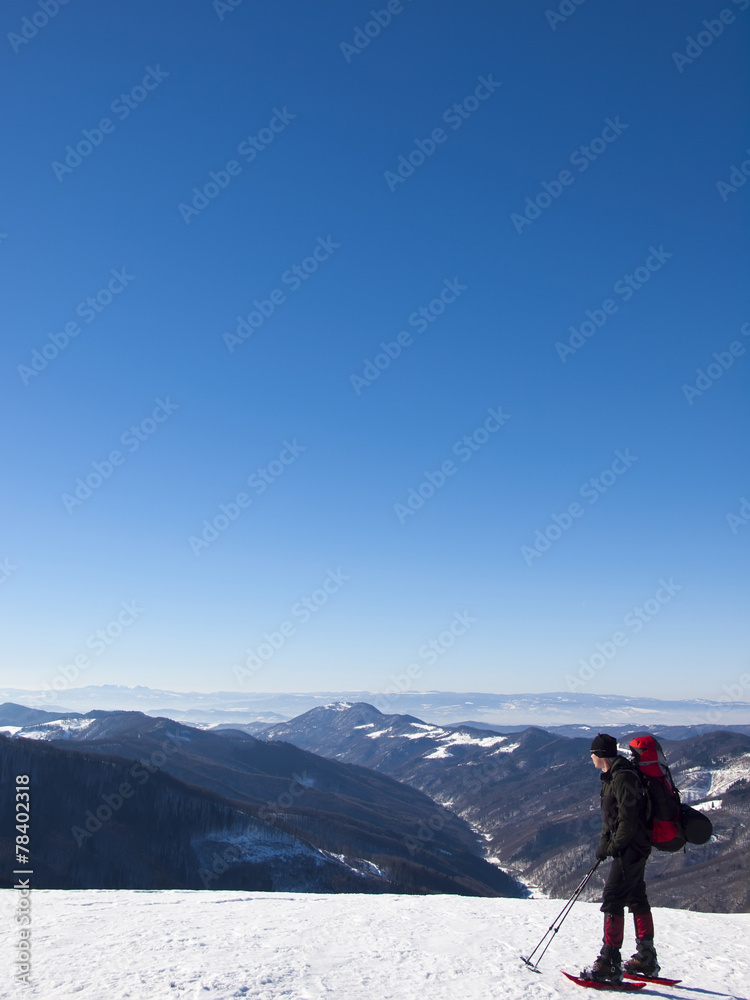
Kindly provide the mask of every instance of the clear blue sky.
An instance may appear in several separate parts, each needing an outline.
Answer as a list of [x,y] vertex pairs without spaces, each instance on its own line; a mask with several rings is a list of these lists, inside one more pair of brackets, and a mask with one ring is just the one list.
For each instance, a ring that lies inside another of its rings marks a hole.
[[[582,676],[586,692],[717,698],[746,668],[747,555],[750,519],[747,449],[750,307],[746,298],[748,186],[717,189],[746,160],[748,2],[581,4],[551,24],[542,0],[370,4],[259,0],[106,4],[74,0],[56,10],[26,0],[3,13],[6,160],[0,250],[6,289],[2,365],[4,474],[0,599],[3,626],[2,685],[37,689],[81,655],[80,684],[142,684],[179,690],[381,690],[412,663],[414,688],[508,692],[563,691],[601,644],[616,655]],[[232,671],[273,632],[279,649],[241,683]],[[730,366],[691,393],[716,351]],[[223,505],[231,513],[208,545],[201,535]],[[267,313],[235,333],[257,302]],[[121,616],[104,643],[89,639]],[[593,325],[565,348],[590,311]],[[319,590],[313,613],[297,603]]]

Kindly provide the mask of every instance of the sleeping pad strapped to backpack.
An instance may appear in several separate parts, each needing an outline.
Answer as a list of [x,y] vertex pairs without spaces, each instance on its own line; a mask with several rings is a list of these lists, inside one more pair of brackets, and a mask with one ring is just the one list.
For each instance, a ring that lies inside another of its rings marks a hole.
[[713,829],[710,820],[702,813],[680,802],[680,795],[673,780],[662,749],[657,740],[651,734],[633,737],[629,746],[648,796],[650,807],[649,823],[651,827],[653,847],[662,851],[673,852],[681,850],[686,843],[703,844],[710,839]]

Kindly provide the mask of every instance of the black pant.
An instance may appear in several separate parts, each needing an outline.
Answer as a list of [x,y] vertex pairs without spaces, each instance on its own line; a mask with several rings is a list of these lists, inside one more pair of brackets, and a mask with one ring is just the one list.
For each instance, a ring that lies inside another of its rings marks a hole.
[[646,893],[644,874],[648,855],[644,855],[632,848],[626,848],[621,855],[612,859],[610,871],[603,892],[601,911],[617,916],[624,916],[624,907],[628,906],[632,913],[639,914],[649,913],[651,908]]

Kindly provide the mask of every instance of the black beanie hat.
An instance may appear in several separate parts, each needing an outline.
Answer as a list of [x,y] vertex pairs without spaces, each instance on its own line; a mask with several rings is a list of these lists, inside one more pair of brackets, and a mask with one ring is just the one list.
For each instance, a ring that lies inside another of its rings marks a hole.
[[594,754],[599,757],[613,758],[617,756],[618,752],[616,739],[610,735],[599,733],[592,742],[590,750]]

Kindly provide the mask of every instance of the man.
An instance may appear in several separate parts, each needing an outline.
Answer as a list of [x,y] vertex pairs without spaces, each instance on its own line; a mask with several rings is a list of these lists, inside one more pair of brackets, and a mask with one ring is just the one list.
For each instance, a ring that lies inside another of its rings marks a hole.
[[598,734],[591,744],[590,755],[594,765],[601,773],[602,834],[596,856],[600,861],[612,857],[612,865],[604,888],[601,910],[604,914],[604,934],[601,952],[591,968],[583,971],[585,977],[607,982],[620,982],[623,974],[620,951],[624,934],[624,906],[628,906],[634,917],[637,951],[625,964],[626,971],[647,976],[658,975],[659,968],[653,943],[653,923],[644,880],[645,865],[651,851],[651,839],[647,821],[647,799],[639,776],[633,765],[618,753],[617,740],[608,734]]

